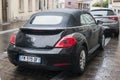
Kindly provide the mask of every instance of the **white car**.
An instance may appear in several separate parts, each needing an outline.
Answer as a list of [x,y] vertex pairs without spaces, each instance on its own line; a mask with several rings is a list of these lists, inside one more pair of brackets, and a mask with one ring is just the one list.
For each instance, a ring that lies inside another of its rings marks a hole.
[[105,34],[110,34],[114,33],[117,38],[119,35],[119,18],[112,9],[104,8],[97,8],[99,9],[95,8],[97,9],[93,8],[90,12],[92,14],[96,21],[99,20],[103,22],[103,26],[106,26],[104,27],[108,26],[107,27],[105,31]]

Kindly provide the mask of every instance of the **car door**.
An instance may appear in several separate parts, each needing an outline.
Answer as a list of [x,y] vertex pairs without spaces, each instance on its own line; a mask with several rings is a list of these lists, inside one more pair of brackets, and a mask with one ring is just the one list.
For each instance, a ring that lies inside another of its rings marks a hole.
[[91,44],[93,33],[92,35],[92,30],[91,26],[87,24],[86,18],[84,13],[80,15],[80,26],[84,28],[84,31],[83,29],[82,34],[86,37],[88,44],[88,48],[91,49],[92,47],[92,42]]
[[[97,46],[98,43],[98,38],[99,38],[99,30],[100,28],[96,25],[96,23],[93,17],[89,13],[86,13],[81,15],[81,19],[83,18],[85,23],[85,27],[88,29],[89,32],[89,34],[88,34],[89,37],[87,37],[88,39],[87,39],[90,46],[90,49],[94,48],[95,46]],[[83,25],[83,24],[80,24]],[[83,21],[81,20],[81,21]],[[82,22],[81,22],[82,23]]]
[[91,41],[92,45],[92,48],[96,46],[97,46],[98,42],[99,36],[100,27],[97,25],[96,24],[95,20],[94,19],[91,15],[87,13],[87,14],[84,15],[86,23],[88,24],[86,25],[89,25],[92,31],[92,37]]

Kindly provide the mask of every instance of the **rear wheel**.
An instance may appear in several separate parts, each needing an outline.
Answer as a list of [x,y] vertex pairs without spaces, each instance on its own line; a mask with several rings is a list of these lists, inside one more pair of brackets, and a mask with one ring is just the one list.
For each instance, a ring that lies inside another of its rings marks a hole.
[[77,59],[74,69],[74,73],[81,74],[85,71],[86,63],[86,56],[87,52],[86,48],[82,46],[83,47],[79,48],[77,56],[76,57],[76,61]]

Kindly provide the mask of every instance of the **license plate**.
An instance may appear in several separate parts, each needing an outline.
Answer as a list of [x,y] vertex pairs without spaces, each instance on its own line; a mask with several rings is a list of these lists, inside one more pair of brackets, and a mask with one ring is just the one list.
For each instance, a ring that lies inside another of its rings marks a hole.
[[41,58],[39,57],[27,56],[20,55],[19,57],[19,61],[27,62],[40,63],[41,63]]

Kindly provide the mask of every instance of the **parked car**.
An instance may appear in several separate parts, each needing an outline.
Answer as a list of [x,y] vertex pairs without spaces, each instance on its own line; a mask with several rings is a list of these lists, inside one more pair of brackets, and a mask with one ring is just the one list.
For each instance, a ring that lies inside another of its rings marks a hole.
[[110,34],[114,34],[112,33],[116,34],[114,35],[118,37],[119,35],[119,18],[112,9],[104,8],[100,8],[96,9],[92,9],[90,12],[96,20],[101,20],[103,23],[103,25],[105,29],[105,33],[106,35]]
[[7,49],[9,60],[16,66],[35,67],[44,69],[55,70],[70,70],[77,73],[83,73],[85,69],[86,65],[86,63],[91,54],[98,48],[102,49],[104,48],[105,38],[103,29],[95,20],[90,13],[81,10],[75,9],[58,9],[56,10],[50,10],[37,13],[32,15],[30,19],[28,20],[26,24],[24,24],[22,28],[20,28],[18,33],[11,36],[9,45]]

